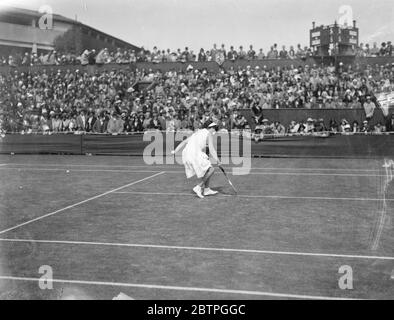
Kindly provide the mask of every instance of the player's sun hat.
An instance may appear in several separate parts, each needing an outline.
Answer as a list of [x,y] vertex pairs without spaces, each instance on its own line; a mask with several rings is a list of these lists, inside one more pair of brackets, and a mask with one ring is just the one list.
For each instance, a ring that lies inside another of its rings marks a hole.
[[208,128],[218,127],[218,125],[214,122],[212,122],[212,123],[208,125]]
[[218,126],[215,122],[209,121],[205,124],[205,127],[208,129],[214,128],[217,132],[218,130]]

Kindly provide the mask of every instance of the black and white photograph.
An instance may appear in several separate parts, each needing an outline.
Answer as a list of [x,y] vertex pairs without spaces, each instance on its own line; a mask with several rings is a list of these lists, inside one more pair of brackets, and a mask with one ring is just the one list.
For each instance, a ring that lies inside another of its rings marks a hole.
[[394,296],[394,54],[394,4],[392,0],[196,0],[0,0],[0,300],[129,300],[131,304],[145,301],[139,319],[187,319],[218,318],[245,319],[251,314],[247,303],[265,300],[392,300]]

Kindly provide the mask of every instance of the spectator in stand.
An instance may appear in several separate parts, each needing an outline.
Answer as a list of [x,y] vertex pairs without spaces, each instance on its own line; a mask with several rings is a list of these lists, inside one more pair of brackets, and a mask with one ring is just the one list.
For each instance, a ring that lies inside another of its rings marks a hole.
[[362,108],[362,106],[359,100],[359,97],[355,95],[354,97],[353,95],[352,102],[347,106],[351,109],[358,109]]
[[319,119],[316,124],[315,129],[316,132],[324,132],[328,131],[324,123],[324,119]]
[[325,108],[328,109],[335,109],[337,108],[337,104],[334,102],[332,97],[330,96],[326,96]]
[[394,112],[393,114],[392,112],[391,117],[387,117],[386,126],[388,132],[394,132]]
[[[107,63],[109,59],[108,49],[106,48],[105,48],[99,52],[95,59],[96,60],[96,64],[101,65]],[[86,58],[87,59],[86,61],[88,64],[88,58],[87,60],[88,55],[87,53]]]
[[373,46],[370,50],[370,56],[373,57],[377,57],[379,55],[379,51],[380,51],[378,47],[376,41],[375,43],[374,41]]
[[368,133],[371,132],[370,127],[367,120],[363,121],[363,124],[360,129],[360,132],[364,133]]
[[382,134],[382,133],[386,132],[386,127],[379,121],[374,127],[373,133],[376,134]]
[[153,127],[152,121],[151,114],[150,112],[147,112],[145,116],[145,119],[144,119],[142,124],[144,129],[145,130],[152,129]]
[[391,41],[388,41],[387,44],[386,51],[386,55],[391,57],[392,56],[393,48]]
[[366,96],[366,101],[364,102],[363,107],[364,108],[367,121],[368,121],[373,117],[374,111],[376,107],[374,103],[371,100],[371,96],[369,95]]
[[181,57],[181,62],[187,62],[192,60],[191,55],[191,54],[188,47],[185,47],[185,50],[182,52]]
[[89,66],[90,65],[94,65],[96,63],[95,59],[96,55],[96,51],[97,50],[93,49],[89,52],[88,59]]
[[124,121],[118,116],[120,115],[115,112],[113,112],[112,116],[109,121],[107,127],[107,133],[114,135],[116,135],[122,133],[124,129]]
[[288,54],[288,58],[291,59],[296,59],[296,56],[295,51],[293,46],[290,46],[290,48]]
[[238,59],[243,60],[245,60],[247,56],[246,50],[245,52],[242,45],[241,47],[240,45],[239,50],[237,54],[238,58]]
[[379,51],[379,55],[381,56],[385,56],[387,52],[386,44],[384,41],[381,45],[381,47]]
[[32,65],[31,64],[31,57],[28,52],[25,52],[21,65],[28,66]]
[[265,59],[265,55],[262,48],[261,49],[260,47],[259,52],[257,56],[257,60],[261,60]]
[[206,51],[206,58],[207,60],[205,61],[214,61],[212,55],[211,56],[211,51]]
[[334,132],[332,133],[337,133],[339,131],[339,127],[335,119],[331,119],[329,123],[329,131]]
[[303,126],[305,127],[303,132],[306,133],[311,133],[315,132],[315,128],[314,121],[312,118],[308,118],[305,125]]
[[275,121],[273,125],[273,130],[274,134],[279,135],[284,135],[286,132],[285,127],[279,122],[281,121]]
[[273,50],[275,59],[278,59],[279,57],[279,53],[277,44],[275,43],[273,46]]
[[235,51],[233,46],[231,46],[229,52],[228,50],[227,59],[231,61],[235,61],[238,57],[236,50]]
[[72,113],[70,118],[69,129],[71,131],[77,131],[77,115],[76,113]]
[[353,134],[352,131],[352,129],[349,123],[348,123],[343,127],[343,131],[340,133],[344,135],[349,135]]
[[47,59],[47,64],[52,65],[58,65],[60,64],[60,60],[58,56],[58,54],[56,50],[52,51],[49,55]]
[[371,50],[369,44],[367,44],[369,43],[365,44],[365,47],[364,52],[366,57],[370,57],[371,55]]
[[161,124],[158,117],[158,115],[155,111],[155,113],[153,113],[153,117],[151,123],[151,129],[160,130],[162,130]]
[[297,47],[296,53],[296,57],[299,59],[304,59],[306,56],[306,54],[304,50],[302,49],[301,44],[298,44]]
[[54,133],[61,132],[62,130],[62,119],[61,121],[60,116],[57,112],[52,119],[52,123],[51,126],[52,130]]
[[247,56],[248,60],[254,60],[256,56],[256,52],[254,50],[252,45],[249,46],[249,52],[248,50]]
[[234,111],[233,115],[232,124],[232,128],[230,129],[236,129],[241,130],[245,129],[247,122],[243,115],[239,113],[236,111]]
[[84,110],[81,110],[77,118],[76,119],[76,126],[78,131],[86,131],[87,123],[86,115]]
[[263,139],[264,135],[269,134],[273,134],[273,127],[269,124],[269,120],[267,119],[262,119],[260,123],[255,127],[254,134],[252,135],[252,139],[253,139],[257,142]]
[[352,124],[352,133],[358,133],[360,132],[360,128],[359,124],[355,119]]
[[288,53],[285,46],[282,46],[282,49],[279,54],[279,58],[282,59],[287,59],[288,57]]
[[218,51],[216,43],[215,45],[214,43],[213,47],[210,52],[210,56],[212,60],[213,61],[217,62],[218,58]]
[[294,121],[291,121],[287,130],[287,132],[291,134],[296,133],[300,132],[299,131],[300,126],[297,122],[293,120]]
[[92,127],[92,132],[95,133],[107,133],[108,119],[105,115],[105,113],[102,113],[99,117],[94,123]]
[[267,54],[267,59],[276,59],[276,56],[274,51],[274,47],[272,46],[271,45],[269,52]]
[[222,65],[226,59],[226,53],[225,46],[226,45],[222,44],[220,49],[218,51],[218,61],[217,61],[219,65]]
[[89,61],[90,51],[86,49],[82,54],[80,58],[81,64],[83,66],[85,66],[89,64]]
[[273,126],[268,119],[263,119],[262,121],[262,125],[263,133],[266,134],[272,134],[274,133],[273,128]]
[[339,127],[339,132],[345,132],[345,126],[346,128],[349,124],[347,120],[346,119],[342,119],[341,123]]
[[199,53],[198,56],[198,61],[203,62],[207,61],[207,57],[203,48],[201,48]]
[[136,53],[135,55],[135,50],[131,50],[129,55],[130,63],[135,63],[137,60]]
[[97,120],[97,118],[94,112],[90,111],[89,113],[88,111],[86,126],[86,132],[92,132],[93,128],[94,125]]
[[144,117],[142,113],[137,117],[137,118],[135,122],[134,123],[134,130],[137,132],[143,132],[144,130],[143,121],[144,123]]

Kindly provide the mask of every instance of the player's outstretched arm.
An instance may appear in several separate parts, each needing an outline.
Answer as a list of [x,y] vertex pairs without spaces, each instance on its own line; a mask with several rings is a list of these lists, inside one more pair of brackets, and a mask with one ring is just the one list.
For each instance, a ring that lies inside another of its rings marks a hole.
[[171,152],[171,154],[175,154],[181,150],[188,142],[190,138],[190,137],[186,139],[181,142],[174,151]]

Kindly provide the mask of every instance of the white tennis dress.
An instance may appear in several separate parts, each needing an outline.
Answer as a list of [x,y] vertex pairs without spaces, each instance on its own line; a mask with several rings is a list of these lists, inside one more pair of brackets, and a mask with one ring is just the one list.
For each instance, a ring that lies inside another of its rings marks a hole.
[[201,129],[194,133],[190,138],[182,152],[182,160],[184,165],[187,178],[192,178],[195,174],[198,178],[202,178],[210,167],[212,166],[209,160],[209,158],[205,151],[207,144],[209,133],[208,129]]

